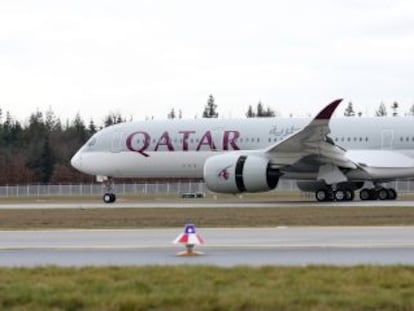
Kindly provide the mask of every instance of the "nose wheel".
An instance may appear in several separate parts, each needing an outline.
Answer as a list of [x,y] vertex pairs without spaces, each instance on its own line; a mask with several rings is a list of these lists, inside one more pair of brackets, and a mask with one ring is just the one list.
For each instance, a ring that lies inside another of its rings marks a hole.
[[113,193],[106,193],[103,195],[103,199],[104,203],[114,203],[116,200],[116,195]]
[[103,188],[104,192],[103,199],[104,203],[114,203],[116,200],[116,194],[114,193],[115,187],[115,185],[112,177],[107,177],[102,180],[103,184]]

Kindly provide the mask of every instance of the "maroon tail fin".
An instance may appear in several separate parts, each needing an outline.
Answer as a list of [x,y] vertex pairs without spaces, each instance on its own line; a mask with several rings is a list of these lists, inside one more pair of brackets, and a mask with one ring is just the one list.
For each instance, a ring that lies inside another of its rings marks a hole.
[[319,113],[315,118],[315,120],[326,120],[330,119],[338,106],[342,101],[344,99],[338,99],[329,104],[321,111]]

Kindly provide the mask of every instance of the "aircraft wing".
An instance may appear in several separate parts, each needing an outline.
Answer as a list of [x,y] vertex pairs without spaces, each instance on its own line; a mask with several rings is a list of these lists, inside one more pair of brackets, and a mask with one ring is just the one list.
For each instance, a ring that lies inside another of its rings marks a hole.
[[326,106],[307,126],[287,137],[279,143],[273,145],[266,149],[266,153],[270,156],[272,164],[277,167],[295,166],[300,161],[306,158],[311,159],[313,164],[319,171],[321,178],[327,180],[331,179],[328,175],[335,171],[337,177],[333,179],[344,179],[345,176],[339,171],[339,168],[355,169],[359,167],[352,161],[345,156],[346,151],[336,145],[328,135],[330,133],[329,122],[334,112],[343,99],[338,99]]

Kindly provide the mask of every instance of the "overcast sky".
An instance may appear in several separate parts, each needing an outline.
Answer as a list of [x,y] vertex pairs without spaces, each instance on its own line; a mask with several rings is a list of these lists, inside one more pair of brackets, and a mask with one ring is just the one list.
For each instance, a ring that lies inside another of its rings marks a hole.
[[96,0],[47,1],[0,0],[0,106],[22,121],[38,108],[43,111],[51,107],[62,119],[71,118],[78,112],[87,120],[92,117],[99,123],[110,110],[140,120],[151,115],[158,119],[165,118],[171,108],[182,109],[185,118],[199,117],[210,93],[215,96],[221,117],[243,117],[249,104],[256,105],[259,100],[287,116],[291,113],[298,115],[314,114],[326,104],[337,98],[352,100],[357,111],[373,114],[382,100],[389,106],[395,100],[400,102],[402,114],[414,103],[414,1],[384,0],[362,0],[265,1],[219,0],[199,1],[195,0],[163,1],[118,0],[114,1]]

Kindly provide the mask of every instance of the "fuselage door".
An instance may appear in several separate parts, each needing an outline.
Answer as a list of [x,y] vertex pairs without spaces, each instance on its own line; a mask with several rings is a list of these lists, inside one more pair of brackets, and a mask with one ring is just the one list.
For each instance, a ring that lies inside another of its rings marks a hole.
[[111,152],[117,153],[122,151],[122,144],[123,132],[122,132],[119,130],[115,130],[112,135],[111,150]]
[[381,149],[385,150],[389,150],[393,149],[394,131],[395,130],[389,129],[383,129],[381,132]]

